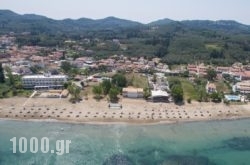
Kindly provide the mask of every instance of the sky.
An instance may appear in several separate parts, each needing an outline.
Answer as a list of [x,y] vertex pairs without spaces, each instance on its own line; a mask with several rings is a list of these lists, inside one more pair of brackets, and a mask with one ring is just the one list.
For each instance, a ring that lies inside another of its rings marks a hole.
[[111,16],[136,21],[143,23],[147,23],[161,19],[167,18],[180,21],[181,20],[235,20],[242,23],[250,25],[250,0],[0,0],[0,9],[6,9],[11,10],[19,14],[36,14],[46,16],[55,19],[62,19],[69,18],[76,19],[85,17],[86,18],[99,19]]

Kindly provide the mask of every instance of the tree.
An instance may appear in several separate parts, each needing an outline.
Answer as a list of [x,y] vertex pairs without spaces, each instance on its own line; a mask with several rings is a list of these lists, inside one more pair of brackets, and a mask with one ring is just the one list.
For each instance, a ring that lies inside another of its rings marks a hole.
[[149,98],[151,94],[149,88],[144,88],[143,91],[143,96],[146,100],[147,99]]
[[0,83],[4,83],[5,81],[4,71],[2,65],[2,63],[0,63]]
[[62,69],[64,73],[69,73],[72,67],[70,63],[66,61],[65,61],[61,63],[61,69]]
[[31,72],[34,74],[38,74],[42,69],[41,67],[37,65],[34,65],[30,67]]
[[119,90],[115,87],[111,87],[113,88],[110,88],[108,95],[109,93],[109,98],[111,102],[117,102],[118,100],[117,94],[118,95],[119,94]]
[[97,100],[101,99],[102,89],[101,85],[97,85],[99,86],[93,86],[92,91],[95,95],[95,97]]
[[181,83],[179,79],[175,78],[171,78],[170,80],[169,78],[169,85],[170,89],[175,85],[181,85]]
[[161,46],[155,53],[155,55],[159,58],[161,58],[168,54],[168,48],[165,46]]
[[219,93],[215,92],[214,92],[210,95],[210,99],[211,98],[213,102],[217,102],[217,103],[222,101],[222,98]]
[[101,84],[103,92],[104,96],[105,95],[109,94],[109,92],[111,88],[112,85],[110,80],[104,80]]
[[15,79],[13,75],[10,67],[5,67],[5,69],[7,73],[8,80],[8,84],[12,87],[14,87],[15,83]]
[[81,81],[80,84],[83,89],[85,85],[83,81]]
[[207,72],[207,79],[210,81],[212,81],[216,78],[217,74],[215,70],[213,69],[208,69]]
[[73,83],[69,83],[68,88],[68,90],[72,97],[71,98],[72,103],[73,102],[78,101],[81,99],[80,94],[81,90],[77,85]]
[[198,91],[198,101],[202,102],[203,101],[207,102],[208,100],[208,95],[204,86],[200,85],[199,85],[197,89]]
[[179,103],[183,102],[183,90],[181,85],[177,84],[178,85],[173,85],[171,89],[171,93],[175,103]]
[[225,58],[224,54],[222,50],[213,50],[210,54],[210,58]]
[[115,74],[112,78],[112,83],[116,85],[118,87],[126,87],[127,83],[126,77],[124,75],[120,74]]
[[156,83],[157,79],[157,77],[155,73],[153,76],[152,82],[153,80],[153,83]]
[[183,72],[182,75],[183,77],[188,78],[189,76],[189,71],[187,70]]
[[5,71],[6,69],[8,79],[7,80],[7,84],[8,84],[11,89],[12,87],[13,93],[13,94],[17,94],[17,89],[21,89],[23,88],[21,80],[21,77],[16,75],[14,75],[13,76],[12,71],[10,67],[5,67]]
[[89,69],[87,68],[83,70],[83,74],[87,77],[89,74]]

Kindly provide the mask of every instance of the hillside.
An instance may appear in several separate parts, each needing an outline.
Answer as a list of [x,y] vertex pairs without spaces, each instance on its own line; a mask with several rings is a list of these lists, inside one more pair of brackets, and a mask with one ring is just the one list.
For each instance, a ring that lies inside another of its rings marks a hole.
[[121,19],[113,17],[108,17],[103,19],[95,20],[84,18],[79,19],[75,20],[71,19],[57,20],[55,20],[42,16],[31,14],[20,15],[8,10],[0,10],[0,22],[1,32],[9,32],[7,31],[20,32],[26,31],[33,32],[52,32],[52,33],[57,31],[64,32],[73,31],[77,32],[89,30],[99,30],[108,29],[123,28],[137,26],[141,25],[140,23],[132,21],[126,20]]
[[[115,54],[123,54],[131,56],[135,56],[160,57],[164,61],[170,64],[191,63],[196,61],[215,64],[228,65],[236,61],[247,62],[250,60],[250,26],[239,23],[235,21],[229,20],[212,21],[206,20],[196,20],[176,21],[168,19],[163,19],[147,24],[112,17],[96,20],[85,18],[75,20],[71,19],[55,20],[42,16],[31,14],[20,15],[8,10],[0,10],[0,34],[7,34],[10,32],[15,32],[19,45],[36,45],[53,47],[58,46],[64,47],[64,40],[71,39],[77,41],[86,49],[90,49],[94,51],[96,58],[101,58]],[[116,45],[111,42],[114,39],[119,39],[121,45]],[[83,44],[86,37],[91,40],[90,44]],[[23,32],[29,32],[32,34],[27,36],[20,35]],[[99,42],[94,41],[95,37],[99,39]],[[106,45],[100,48],[101,43]]]

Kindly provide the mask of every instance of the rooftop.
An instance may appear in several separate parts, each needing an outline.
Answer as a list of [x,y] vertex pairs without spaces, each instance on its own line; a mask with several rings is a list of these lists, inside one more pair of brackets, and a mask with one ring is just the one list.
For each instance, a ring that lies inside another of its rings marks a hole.
[[151,93],[152,97],[161,96],[163,96],[168,97],[169,95],[166,91],[158,90],[152,90]]
[[143,89],[141,88],[127,87],[128,88],[123,88],[123,92],[143,92]]
[[67,76],[65,75],[26,75],[21,78],[24,78],[28,79],[31,78],[67,78]]

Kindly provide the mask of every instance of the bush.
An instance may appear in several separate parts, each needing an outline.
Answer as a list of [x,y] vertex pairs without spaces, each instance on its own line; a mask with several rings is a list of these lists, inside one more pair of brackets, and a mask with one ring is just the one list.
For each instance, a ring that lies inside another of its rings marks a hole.
[[191,98],[188,98],[187,101],[190,105],[192,100]]
[[214,92],[210,95],[210,99],[211,98],[213,102],[218,103],[220,103],[222,101],[222,97],[219,93],[215,92]]
[[229,105],[230,103],[228,100],[224,100],[224,104]]

